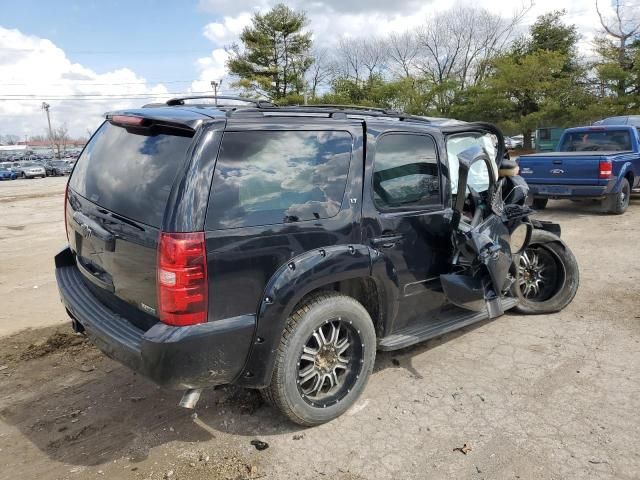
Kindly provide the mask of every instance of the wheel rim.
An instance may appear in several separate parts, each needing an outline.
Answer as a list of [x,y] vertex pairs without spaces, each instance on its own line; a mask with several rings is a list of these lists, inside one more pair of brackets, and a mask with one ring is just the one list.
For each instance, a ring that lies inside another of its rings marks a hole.
[[562,269],[558,262],[557,258],[546,248],[539,246],[533,246],[526,249],[520,256],[518,266],[518,279],[519,287],[523,297],[528,300],[535,301],[544,301],[549,299],[559,291],[564,281],[564,277]]
[[628,189],[626,185],[624,185],[621,190],[620,197],[620,204],[623,208],[624,207],[626,206],[629,200],[629,194]]
[[317,407],[327,407],[338,402],[352,390],[362,370],[364,346],[360,337],[360,333],[348,322],[339,317],[326,322],[314,330],[307,340],[299,356],[297,374],[297,382],[298,390],[304,400],[311,405]]

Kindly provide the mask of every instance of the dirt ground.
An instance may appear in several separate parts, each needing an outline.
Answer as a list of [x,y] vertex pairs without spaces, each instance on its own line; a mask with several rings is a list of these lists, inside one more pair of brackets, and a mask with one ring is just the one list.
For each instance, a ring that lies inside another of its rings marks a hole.
[[[640,479],[640,275],[637,265],[640,230],[640,199],[636,198],[625,216],[602,215],[595,206],[554,200],[540,216],[562,222],[563,237],[575,252],[581,269],[581,285],[575,301],[560,314],[532,317],[509,314],[409,349],[377,355],[375,371],[361,399],[345,416],[318,428],[300,429],[263,404],[256,393],[228,387],[204,394],[195,415],[176,406],[180,394],[164,391],[107,358],[70,331],[54,285],[52,256],[63,244],[62,203],[65,178],[0,183],[0,468],[0,479],[243,479],[247,478],[356,480],[361,479],[500,479]],[[261,452],[249,443],[257,438],[270,446]]]

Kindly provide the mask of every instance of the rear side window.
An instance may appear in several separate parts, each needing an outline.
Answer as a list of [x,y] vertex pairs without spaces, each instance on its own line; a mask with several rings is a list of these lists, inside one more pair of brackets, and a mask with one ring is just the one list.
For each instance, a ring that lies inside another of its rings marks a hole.
[[165,134],[149,135],[129,133],[125,128],[105,122],[94,136],[78,160],[76,167],[70,180],[70,188],[94,203],[106,209],[137,221],[157,228],[161,225],[168,198],[177,173],[184,163],[186,152],[193,138]]
[[352,149],[352,137],[348,132],[338,131],[233,131],[224,133],[215,169],[206,223],[209,230],[306,221],[333,217],[339,212],[345,190]]
[[374,201],[377,208],[381,210],[392,208],[420,208],[441,205],[439,170],[435,143],[431,137],[422,135],[398,134],[388,134],[381,137],[376,144],[373,181]]

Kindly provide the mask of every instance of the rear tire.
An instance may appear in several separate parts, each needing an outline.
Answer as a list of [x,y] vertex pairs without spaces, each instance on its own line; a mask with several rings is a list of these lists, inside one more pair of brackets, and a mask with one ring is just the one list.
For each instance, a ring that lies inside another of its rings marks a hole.
[[364,389],[373,368],[376,351],[376,337],[373,323],[366,309],[353,298],[330,292],[312,297],[297,308],[288,319],[276,357],[276,361],[270,386],[261,392],[267,403],[273,406],[295,423],[305,426],[314,426],[330,421],[344,413],[358,398]]
[[532,204],[534,209],[539,210],[543,210],[547,207],[548,199],[546,198],[534,198],[533,202]]
[[543,230],[534,229],[530,243],[523,253],[516,257],[517,275],[512,291],[514,297],[518,299],[518,304],[514,309],[520,313],[529,314],[544,314],[557,312],[565,308],[575,297],[579,284],[579,269],[575,257],[569,248],[560,241],[559,237]]
[[627,178],[623,178],[621,182],[621,187],[619,192],[605,199],[603,203],[607,213],[619,215],[624,213],[627,209],[630,201],[631,189],[629,182]]

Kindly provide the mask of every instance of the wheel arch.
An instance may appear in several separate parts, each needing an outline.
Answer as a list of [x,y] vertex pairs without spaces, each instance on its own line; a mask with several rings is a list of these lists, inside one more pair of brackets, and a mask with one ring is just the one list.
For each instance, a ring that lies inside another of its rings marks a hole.
[[251,350],[241,374],[234,382],[239,385],[256,388],[266,387],[270,383],[275,361],[275,357],[287,319],[294,310],[309,297],[321,292],[334,291],[351,296],[363,304],[374,322],[377,331],[383,319],[384,306],[380,304],[377,285],[371,274],[371,256],[369,247],[361,244],[351,244],[319,248],[306,252],[291,259],[277,270],[267,283],[257,313],[256,327]]

